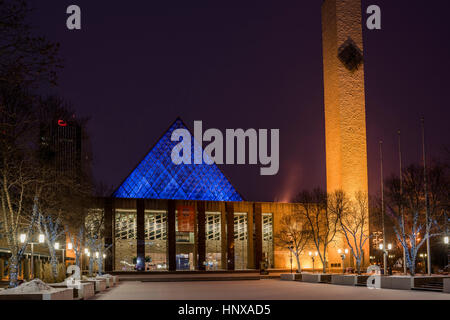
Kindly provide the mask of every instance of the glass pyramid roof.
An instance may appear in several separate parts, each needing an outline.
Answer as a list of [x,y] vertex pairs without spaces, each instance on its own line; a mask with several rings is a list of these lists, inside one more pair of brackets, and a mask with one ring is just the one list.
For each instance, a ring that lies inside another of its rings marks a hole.
[[192,136],[191,146],[192,164],[185,164],[175,165],[172,161],[171,156],[172,148],[180,142],[171,141],[171,137],[174,130],[181,128],[187,129],[181,119],[177,119],[159,140],[150,151],[113,194],[113,197],[120,198],[159,199],[194,200],[217,201],[243,201],[242,197],[231,184],[221,171],[216,164],[209,165],[205,163],[199,164],[194,164],[193,160],[194,152],[202,152],[201,148],[194,148],[194,137]]

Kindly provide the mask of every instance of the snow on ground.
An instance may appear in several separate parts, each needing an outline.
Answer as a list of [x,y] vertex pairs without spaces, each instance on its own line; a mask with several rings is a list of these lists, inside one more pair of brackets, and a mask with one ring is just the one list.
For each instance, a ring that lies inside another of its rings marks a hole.
[[93,299],[106,300],[116,299],[121,300],[450,300],[450,294],[445,293],[410,290],[370,289],[363,287],[342,286],[337,285],[275,280],[224,281],[165,282],[121,282],[118,286],[97,295]]
[[7,289],[0,292],[0,294],[14,294],[35,293],[44,293],[58,291],[58,290],[51,287],[39,279],[36,279],[29,282],[26,282],[22,284],[15,288]]

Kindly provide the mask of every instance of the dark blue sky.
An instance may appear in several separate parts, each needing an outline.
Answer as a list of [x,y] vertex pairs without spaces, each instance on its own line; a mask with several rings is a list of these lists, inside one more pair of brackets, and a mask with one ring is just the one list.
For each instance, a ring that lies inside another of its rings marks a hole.
[[[151,1],[33,0],[34,12],[33,25],[50,39],[61,43],[61,54],[65,66],[60,75],[58,94],[72,103],[79,115],[91,117],[89,128],[93,144],[95,177],[106,184],[117,186],[176,117],[180,116],[192,128],[194,120],[202,120],[205,128],[280,128],[280,171],[276,177],[259,176],[259,166],[226,166],[222,168],[235,186],[249,200],[269,201],[285,200],[302,189],[325,185],[325,158],[321,36],[321,1]],[[379,179],[378,140],[384,140],[386,174],[397,170],[396,131],[403,130],[404,164],[421,161],[420,117],[425,115],[427,123],[427,139],[430,158],[441,156],[444,146],[449,144],[450,131],[449,127],[450,49],[448,19],[450,4],[444,0],[432,2],[399,0],[363,1],[363,8],[375,3],[382,8],[382,31],[370,31],[364,28],[365,45],[366,99],[370,193],[378,193]],[[82,31],[66,30],[66,7],[73,3],[82,8]]]

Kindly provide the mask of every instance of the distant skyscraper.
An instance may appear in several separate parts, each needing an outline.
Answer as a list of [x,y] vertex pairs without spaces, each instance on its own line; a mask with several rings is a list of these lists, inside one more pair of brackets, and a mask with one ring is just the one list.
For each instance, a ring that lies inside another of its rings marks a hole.
[[41,141],[40,141],[42,150],[45,150],[46,154],[54,165],[58,174],[76,177],[80,175],[82,166],[82,129],[80,125],[66,120],[58,120],[51,123],[41,124],[40,137]]

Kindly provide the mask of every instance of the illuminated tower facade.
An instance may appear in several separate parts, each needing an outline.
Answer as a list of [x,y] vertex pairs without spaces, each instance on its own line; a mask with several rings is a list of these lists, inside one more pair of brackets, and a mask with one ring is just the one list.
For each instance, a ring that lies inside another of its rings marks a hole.
[[364,75],[363,54],[363,42],[361,16],[361,0],[325,0],[322,6],[322,27],[323,49],[324,79],[325,122],[326,136],[326,153],[327,191],[331,192],[339,189],[343,190],[352,198],[357,191],[368,193],[367,155]]
[[[368,193],[365,99],[361,5],[361,0],[324,0],[322,7],[322,28],[324,79],[325,123],[326,137],[326,154],[327,192],[342,190],[353,199],[356,192]],[[369,264],[369,241],[364,245],[363,266]],[[347,245],[345,239],[342,237],[337,239],[337,246],[344,249]],[[354,260],[348,254],[344,265],[354,266]],[[332,249],[329,254],[330,261],[338,259],[338,254]],[[369,234],[368,226],[364,228],[364,233]],[[365,201],[369,202],[367,195]]]

